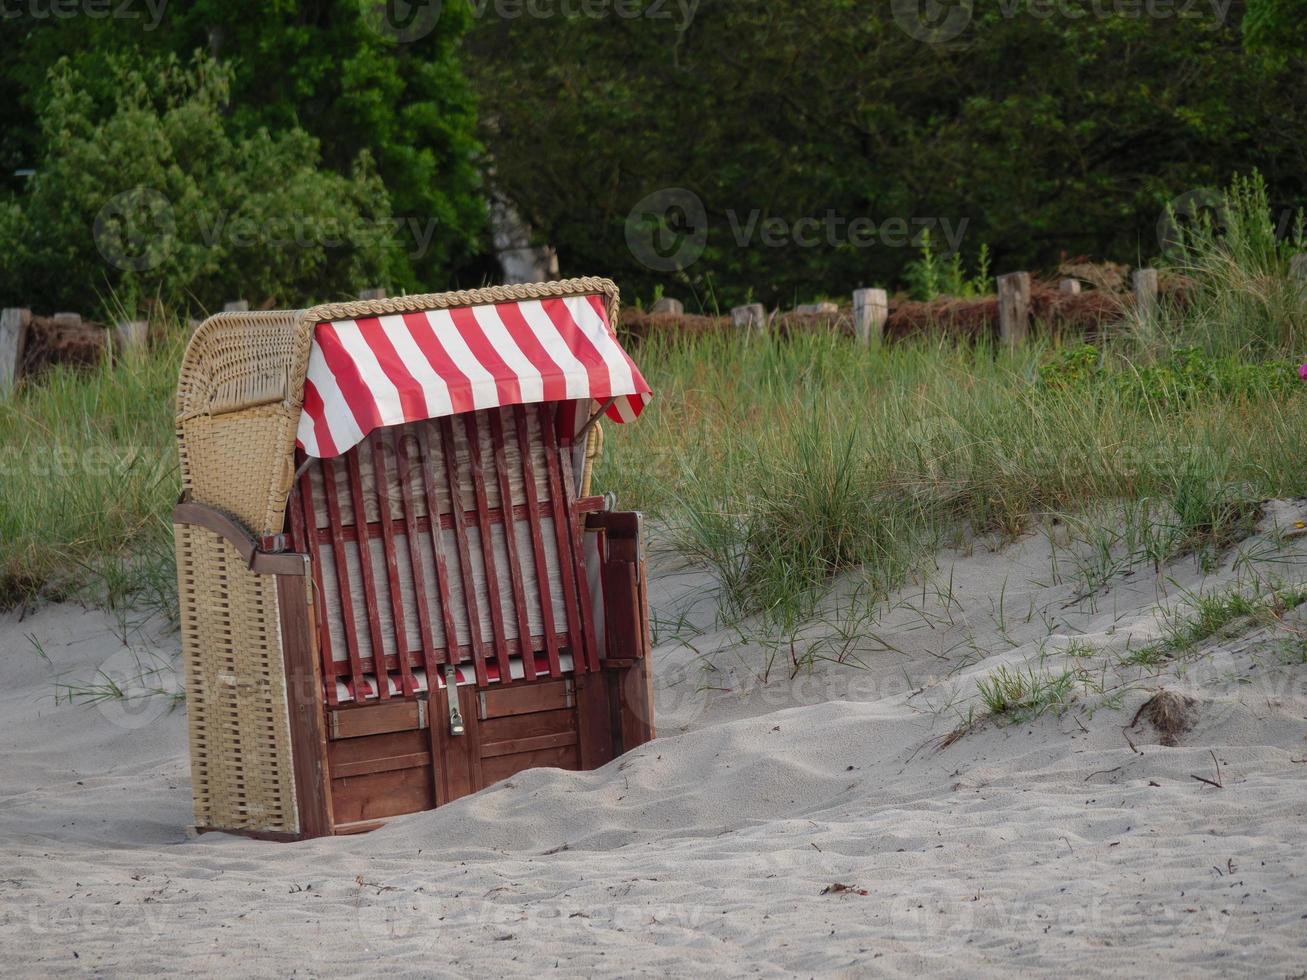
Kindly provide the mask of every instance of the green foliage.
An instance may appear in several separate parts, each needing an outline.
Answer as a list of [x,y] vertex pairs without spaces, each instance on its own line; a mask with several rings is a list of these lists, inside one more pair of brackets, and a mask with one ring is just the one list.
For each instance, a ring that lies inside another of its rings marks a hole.
[[1125,545],[1159,562],[1187,553],[1206,563],[1252,526],[1260,499],[1307,495],[1307,399],[1266,384],[1208,386],[1175,411],[1160,411],[1153,399],[1141,395],[1128,361],[1120,361],[1107,378],[1059,393],[1030,383],[1045,355],[1035,347],[1004,352],[900,342],[878,351],[855,348],[836,336],[740,337],[709,335],[687,339],[649,338],[635,355],[658,395],[639,422],[608,441],[596,472],[596,488],[616,490],[625,505],[661,515],[677,531],[677,545],[715,570],[735,611],[763,614],[782,627],[804,617],[841,574],[853,572],[873,596],[882,596],[922,562],[942,535],[959,526],[1014,535],[1028,527],[1032,514],[1069,513],[1126,502],[1153,501]]
[[[43,110],[51,95],[46,72],[62,58],[69,58],[95,119],[106,119],[118,99],[115,65],[129,59],[138,67],[173,56],[187,63],[198,49],[210,53],[228,73],[231,94],[222,101],[220,116],[234,146],[246,145],[248,162],[278,166],[265,177],[268,186],[284,185],[290,197],[274,214],[307,209],[309,221],[333,211],[336,187],[356,185],[361,152],[371,157],[366,173],[378,176],[389,194],[383,218],[398,221],[400,246],[381,268],[367,268],[369,282],[334,277],[326,287],[312,275],[297,287],[317,299],[333,298],[356,285],[429,290],[457,284],[461,269],[479,285],[485,270],[469,264],[481,250],[486,217],[479,172],[475,98],[460,64],[459,44],[473,17],[467,0],[413,6],[420,16],[418,35],[396,42],[383,0],[310,0],[199,0],[184,4],[114,4],[136,16],[26,17],[26,3],[0,36],[0,81],[8,97],[0,105],[0,209],[11,211],[26,187],[8,176],[19,167],[47,171],[64,152],[59,135],[44,126]],[[305,170],[333,173],[347,183],[321,186],[311,195],[299,175]],[[42,309],[56,304],[28,286],[17,299]],[[348,192],[333,215],[344,224],[352,221],[356,203]],[[238,293],[254,300],[258,282]],[[203,167],[206,161],[181,160],[183,168]],[[392,16],[401,17],[407,5],[397,4]],[[5,184],[13,194],[5,208]],[[157,24],[148,12],[159,8]],[[229,166],[242,161],[213,161]]]
[[1295,0],[1248,0],[1246,13],[1242,22],[1243,34],[1248,48],[1263,55],[1278,67],[1283,67],[1296,61],[1300,62],[1307,47],[1307,20],[1303,19],[1301,5]]
[[1082,396],[1106,389],[1144,405],[1165,409],[1181,409],[1207,397],[1227,399],[1295,396],[1304,386],[1295,364],[1286,360],[1251,362],[1232,356],[1210,355],[1195,345],[1172,350],[1161,362],[1140,366],[1119,363],[1097,346],[1086,344],[1057,350],[1039,368],[1040,383],[1047,390]]
[[922,232],[918,259],[908,263],[904,271],[904,276],[911,299],[928,302],[942,296],[958,298],[972,298],[993,293],[993,286],[990,276],[990,261],[988,245],[983,243],[978,250],[975,273],[967,276],[960,250],[951,253],[946,260],[939,254],[928,229]]
[[1021,669],[1000,665],[993,673],[977,681],[977,692],[987,711],[992,715],[1007,723],[1021,723],[1033,720],[1050,710],[1059,712],[1068,706],[1076,688],[1077,674],[1074,670],[1053,674],[1041,669],[1038,673],[1032,666]]
[[0,402],[0,610],[44,596],[83,596],[124,616],[143,607],[175,615],[176,593],[170,513],[180,491],[173,414],[178,365],[188,333],[175,325],[147,356],[124,358],[88,372],[58,368],[20,385],[14,396]]
[[[722,307],[734,306],[750,286],[768,304],[810,293],[814,283],[832,294],[899,281],[919,225],[887,245],[882,222],[895,218],[968,219],[963,250],[989,241],[997,270],[1049,268],[1065,255],[1085,254],[1135,262],[1159,251],[1158,226],[1168,203],[1188,191],[1219,185],[1254,162],[1269,176],[1279,202],[1297,205],[1307,197],[1307,102],[1301,98],[1302,47],[1282,67],[1248,55],[1241,30],[1245,4],[1236,1],[1226,14],[1131,16],[1085,0],[1051,6],[1049,16],[975,3],[972,23],[949,44],[929,44],[908,35],[894,19],[891,3],[709,0],[691,18],[557,18],[530,24],[487,18],[469,36],[469,65],[482,96],[498,186],[519,203],[537,231],[558,247],[564,268],[608,270],[631,295],[647,295],[668,276],[641,267],[625,245],[626,219],[638,201],[660,188],[681,187],[698,194],[707,212],[708,238],[703,256],[676,286],[688,301],[714,287]],[[878,223],[875,244],[767,247],[755,238],[739,246],[731,229],[754,213],[793,222],[830,212],[848,222],[864,216]],[[1289,16],[1275,30],[1297,28]]]
[[88,311],[102,306],[109,294],[128,307],[155,296],[171,306],[213,308],[232,296],[288,304],[310,302],[385,278],[397,257],[387,195],[366,152],[359,155],[348,177],[321,168],[316,141],[303,130],[257,131],[235,138],[222,118],[228,102],[229,69],[201,56],[186,67],[171,57],[144,63],[110,62],[114,93],[112,103],[98,107],[81,72],[64,60],[51,71],[49,94],[41,106],[42,133],[53,151],[30,181],[29,191],[0,214],[0,238],[14,244],[0,270],[0,293],[16,304],[38,300],[51,307]]
[[1302,287],[1302,280],[1290,271],[1290,258],[1307,247],[1302,209],[1295,214],[1273,210],[1265,180],[1255,171],[1250,176],[1236,176],[1210,209],[1201,212],[1187,223],[1171,218],[1175,234],[1169,258],[1176,270],[1194,281],[1198,289],[1191,308],[1169,316],[1159,326],[1163,335],[1171,331],[1177,316],[1183,319],[1185,333],[1210,349],[1241,357],[1290,356],[1299,354],[1307,337],[1307,292]]
[[1206,640],[1223,633],[1240,623],[1265,624],[1280,620],[1285,613],[1307,603],[1307,588],[1300,584],[1278,584],[1265,594],[1249,595],[1237,586],[1216,592],[1188,594],[1185,605],[1169,610],[1164,617],[1161,639],[1132,652],[1124,658],[1126,663],[1149,666],[1189,653]]

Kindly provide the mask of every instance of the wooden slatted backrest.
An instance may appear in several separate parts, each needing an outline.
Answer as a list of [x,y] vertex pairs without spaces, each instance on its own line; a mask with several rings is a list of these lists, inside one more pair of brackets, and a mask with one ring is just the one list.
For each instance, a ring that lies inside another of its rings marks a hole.
[[337,459],[308,461],[287,509],[293,546],[312,557],[327,702],[411,696],[427,683],[434,688],[438,670],[448,663],[473,672],[478,686],[534,679],[598,669],[598,654],[582,551],[581,513],[597,508],[597,499],[577,500],[568,447],[559,445],[555,431],[555,405],[519,405],[376,430],[355,448]]

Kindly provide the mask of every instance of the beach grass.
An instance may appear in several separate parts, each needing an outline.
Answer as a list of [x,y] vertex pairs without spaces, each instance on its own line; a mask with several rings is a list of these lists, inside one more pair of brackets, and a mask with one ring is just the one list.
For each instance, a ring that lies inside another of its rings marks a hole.
[[[1043,339],[1017,348],[922,338],[865,348],[837,332],[652,335],[630,346],[657,396],[637,423],[609,430],[593,486],[657,520],[679,552],[714,571],[722,584],[725,615],[756,620],[763,633],[790,634],[812,614],[837,578],[856,569],[874,601],[926,566],[940,545],[971,533],[1009,538],[1053,520],[1080,523],[1090,547],[1079,569],[1090,591],[1115,574],[1122,554],[1158,565],[1191,554],[1206,566],[1251,531],[1266,498],[1307,496],[1307,387],[1296,374],[1307,338],[1307,293],[1288,261],[1298,243],[1278,239],[1258,183],[1232,187],[1218,230],[1198,227],[1175,259],[1172,271],[1188,278],[1184,298],[1126,318],[1089,344],[1082,338]],[[87,371],[55,369],[23,383],[0,407],[0,605],[11,606],[44,597],[80,596],[115,609],[175,610],[169,513],[179,491],[172,404],[185,330],[158,323],[150,351]],[[1124,515],[1094,531],[1088,514]]]
[[92,369],[53,368],[0,402],[0,607],[24,606],[40,598],[77,598],[128,615],[130,610],[149,609],[171,615],[176,603],[170,513],[179,491],[177,454],[173,435],[174,393],[184,334],[173,329],[145,356],[121,358]]
[[1109,344],[1102,373],[1072,386],[1049,385],[1040,372],[1059,351],[1036,344],[1016,351],[913,343],[867,351],[836,336],[710,338],[647,341],[637,354],[658,394],[639,422],[609,436],[595,485],[618,492],[622,504],[663,518],[678,550],[712,567],[723,584],[726,602],[736,613],[769,616],[781,629],[804,619],[834,576],[857,567],[877,593],[893,588],[960,527],[1012,537],[1042,520],[1133,503],[1139,525],[1131,533],[1161,562],[1192,552],[1207,561],[1250,531],[1264,498],[1307,495],[1307,392],[1280,361],[1264,363],[1265,385],[1180,399],[1117,382],[1135,376],[1141,363]]

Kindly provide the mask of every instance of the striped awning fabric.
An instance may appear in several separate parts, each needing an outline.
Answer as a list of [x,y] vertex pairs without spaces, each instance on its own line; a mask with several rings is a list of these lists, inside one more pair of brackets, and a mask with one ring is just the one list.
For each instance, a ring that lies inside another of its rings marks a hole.
[[613,335],[602,296],[591,295],[512,302],[322,322],[315,329],[304,388],[303,409],[297,432],[297,443],[310,457],[331,458],[350,450],[376,428],[508,405],[590,399],[602,403],[615,398],[605,414],[617,423],[635,419],[652,396],[648,384]]

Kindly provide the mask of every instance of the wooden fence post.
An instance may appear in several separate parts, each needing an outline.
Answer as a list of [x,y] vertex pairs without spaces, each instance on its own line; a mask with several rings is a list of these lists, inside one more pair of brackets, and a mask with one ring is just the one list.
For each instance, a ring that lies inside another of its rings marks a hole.
[[1298,253],[1291,257],[1290,262],[1290,272],[1292,276],[1307,282],[1307,253]]
[[764,307],[760,302],[737,307],[731,309],[732,326],[736,328],[751,329],[755,328],[762,329],[766,323],[766,312]]
[[888,294],[886,290],[873,288],[857,289],[853,294],[853,315],[856,340],[864,346],[878,346],[882,343],[884,329],[888,316]]
[[372,301],[387,299],[387,291],[383,288],[363,289],[358,295],[359,300],[364,301]]
[[684,306],[682,302],[676,299],[666,297],[662,297],[655,302],[651,308],[651,314],[666,314],[680,316],[684,315]]
[[0,397],[7,396],[16,383],[21,371],[27,331],[30,324],[31,310],[15,308],[7,308],[0,312]]
[[1028,272],[1015,272],[997,277],[999,324],[1000,339],[1003,343],[1014,344],[1022,343],[1027,339],[1029,331],[1031,291],[1031,278]]
[[1157,310],[1159,295],[1159,285],[1158,270],[1149,268],[1135,270],[1133,278],[1133,284],[1136,307],[1140,315],[1145,316],[1151,315]]
[[1076,279],[1069,278],[1063,279],[1059,282],[1059,292],[1064,295],[1077,295],[1081,293],[1081,282]]
[[231,313],[236,312],[249,312],[249,302],[246,300],[230,301],[224,304],[223,312]]

